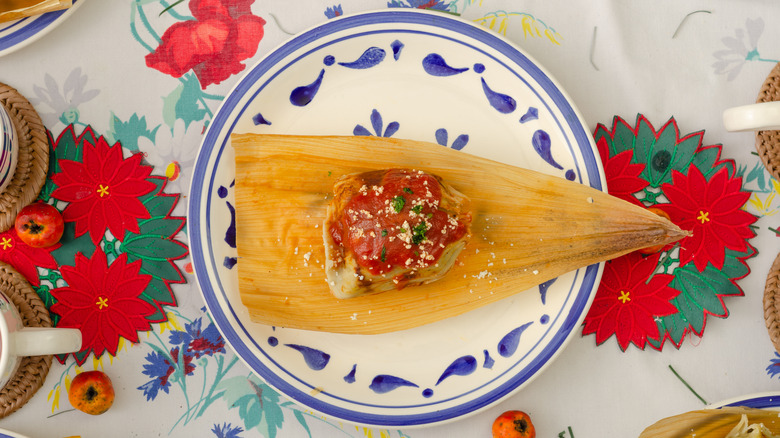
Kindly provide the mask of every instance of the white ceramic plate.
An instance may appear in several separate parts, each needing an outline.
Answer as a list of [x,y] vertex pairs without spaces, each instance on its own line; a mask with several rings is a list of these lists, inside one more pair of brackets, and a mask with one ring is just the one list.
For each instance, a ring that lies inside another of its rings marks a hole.
[[0,438],[27,438],[26,436],[7,430],[4,429],[0,429]]
[[17,50],[38,39],[53,29],[66,19],[74,12],[76,8],[82,4],[84,0],[73,0],[73,4],[70,8],[60,11],[56,11],[12,21],[0,23],[0,56],[5,55]]
[[290,399],[333,418],[371,426],[404,427],[442,422],[485,408],[516,391],[541,372],[578,331],[601,275],[601,265],[594,265],[560,277],[554,282],[460,316],[406,331],[374,336],[345,335],[295,330],[252,324],[238,294],[233,206],[234,154],[228,136],[234,132],[393,136],[434,142],[472,154],[550,173],[605,190],[603,171],[589,130],[556,82],[521,50],[492,32],[449,15],[403,9],[394,9],[338,18],[298,35],[273,51],[247,72],[224,101],[206,133],[194,170],[189,200],[189,232],[194,269],[209,311],[229,344],[255,373]]

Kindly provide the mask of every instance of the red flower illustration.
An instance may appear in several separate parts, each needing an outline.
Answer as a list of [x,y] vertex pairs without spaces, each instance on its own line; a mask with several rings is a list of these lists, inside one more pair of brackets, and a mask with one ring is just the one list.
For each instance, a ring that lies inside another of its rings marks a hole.
[[[127,263],[127,254],[121,254],[109,267],[106,255],[101,249],[97,249],[90,260],[81,253],[76,254],[75,267],[63,266],[61,272],[68,286],[54,289],[50,292],[58,302],[52,305],[51,310],[61,316],[58,327],[66,327],[79,328],[83,334],[82,351],[91,349],[97,358],[106,350],[112,355],[116,354],[120,336],[132,342],[138,342],[138,331],[147,331],[152,328],[146,317],[155,313],[157,308],[140,298],[152,277],[148,275],[140,274],[141,262]],[[89,355],[84,355],[82,362]]]
[[255,55],[259,43],[264,35],[264,20],[252,14],[250,7],[254,0],[190,0],[189,7],[195,20],[188,20],[174,24],[164,32],[161,43],[154,52],[146,56],[146,65],[174,77],[180,77],[190,70],[194,71],[203,89],[212,84],[218,84],[232,75],[241,72],[246,66],[240,62]]
[[57,262],[50,253],[62,245],[58,243],[51,247],[43,248],[33,248],[24,243],[18,236],[13,227],[8,230],[0,234],[0,261],[4,262],[12,266],[30,282],[34,286],[40,286],[39,274],[36,267],[51,269],[57,269]]
[[150,218],[147,208],[136,198],[147,194],[156,188],[155,184],[146,180],[152,171],[152,167],[141,165],[142,155],[138,153],[124,160],[121,145],[109,146],[104,137],[99,137],[95,145],[85,142],[83,150],[83,162],[60,159],[61,172],[54,174],[51,180],[59,187],[52,192],[52,197],[69,203],[63,212],[64,221],[76,223],[75,234],[78,237],[89,231],[92,242],[97,245],[105,234],[107,228],[118,240],[123,241],[126,230],[139,233],[137,220]]
[[702,272],[710,262],[718,271],[723,268],[726,248],[744,253],[748,249],[746,240],[755,236],[750,226],[756,221],[756,217],[741,209],[749,198],[750,193],[742,190],[742,178],[731,178],[727,167],[723,167],[713,175],[708,181],[696,166],[691,165],[686,176],[679,172],[672,172],[673,184],[664,184],[662,189],[670,203],[655,206],[667,212],[674,223],[684,229],[692,231],[692,235],[681,240],[680,264],[684,265],[692,260],[698,270]]
[[598,151],[604,166],[606,180],[609,194],[632,203],[639,206],[645,206],[633,194],[646,188],[650,184],[639,176],[645,168],[645,164],[631,164],[634,152],[633,150],[627,150],[610,157],[609,147],[605,138],[600,138],[597,142]]
[[621,348],[625,350],[631,342],[643,349],[648,339],[659,340],[660,334],[655,318],[675,313],[679,310],[669,302],[681,292],[667,286],[674,277],[668,274],[653,274],[660,257],[660,253],[644,257],[637,253],[630,253],[606,263],[600,285],[593,303],[584,322],[583,334],[595,333],[597,343],[601,344],[614,333]]

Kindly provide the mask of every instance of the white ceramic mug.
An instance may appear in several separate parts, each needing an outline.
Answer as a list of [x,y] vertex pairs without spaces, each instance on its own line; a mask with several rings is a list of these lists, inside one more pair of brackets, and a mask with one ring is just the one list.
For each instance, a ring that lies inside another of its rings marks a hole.
[[773,130],[780,130],[780,100],[773,102],[765,102],[746,105],[726,109],[723,113],[723,123],[725,128],[729,131]]
[[82,339],[80,330],[69,328],[56,328],[24,327],[22,319],[16,307],[5,294],[0,291],[0,388],[2,388],[15,373],[21,361],[22,357],[55,354],[63,354],[77,351],[81,349]]
[[4,191],[7,186],[13,179],[17,164],[19,151],[17,132],[12,118],[4,106],[0,103],[0,194]]

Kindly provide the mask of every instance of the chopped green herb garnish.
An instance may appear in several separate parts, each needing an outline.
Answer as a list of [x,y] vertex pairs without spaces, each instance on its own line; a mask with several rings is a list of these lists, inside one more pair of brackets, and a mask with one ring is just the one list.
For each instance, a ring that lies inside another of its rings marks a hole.
[[328,176],[331,176],[332,175],[332,171],[328,171]]
[[401,233],[405,233],[406,231],[406,229],[404,228],[399,228],[399,232]]
[[405,192],[409,194],[413,194],[413,192],[410,188],[406,187],[402,190]]
[[384,228],[381,232],[381,236],[384,237],[388,235],[388,231],[385,229]]
[[387,261],[386,260],[386,247],[383,245],[381,252],[380,260],[383,262]]
[[418,244],[427,239],[426,238],[427,227],[425,223],[421,223],[417,225],[412,229],[412,238],[411,240],[413,244]]
[[414,213],[419,214],[420,214],[423,207],[422,205],[416,205],[411,209]]
[[426,215],[426,219],[427,218],[429,219],[433,217],[433,213],[429,213]]
[[393,208],[396,213],[401,212],[406,202],[404,197],[402,196],[397,196],[392,199],[391,203]]

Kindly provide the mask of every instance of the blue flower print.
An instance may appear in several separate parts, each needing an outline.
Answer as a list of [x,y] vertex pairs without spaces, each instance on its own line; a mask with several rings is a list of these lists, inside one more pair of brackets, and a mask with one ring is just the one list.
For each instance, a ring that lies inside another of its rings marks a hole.
[[147,401],[155,399],[161,389],[167,394],[169,391],[170,383],[168,379],[172,370],[172,368],[166,357],[157,351],[153,351],[146,356],[146,360],[148,363],[143,365],[144,370],[141,372],[153,379],[137,389],[142,389]]
[[324,13],[327,18],[330,19],[343,15],[343,12],[341,4],[337,5],[335,5],[331,7],[327,7],[327,8]]
[[180,345],[185,348],[185,355],[192,355],[197,359],[204,355],[212,356],[216,353],[225,353],[225,341],[212,322],[203,330],[201,330],[202,322],[202,318],[198,318],[190,323],[185,324],[185,331],[180,331],[176,330],[172,331],[169,337],[169,342],[173,345]]
[[775,351],[775,358],[771,359],[770,365],[766,367],[767,374],[771,377],[777,377],[780,373],[780,355]]
[[392,0],[387,3],[388,7],[425,9],[445,11],[449,12],[450,3],[446,3],[441,0],[408,0],[404,1],[400,0]]
[[211,430],[217,438],[241,438],[239,434],[243,432],[242,428],[238,426],[234,427],[230,424],[224,422],[222,426],[215,424]]
[[[390,137],[398,131],[400,124],[396,121],[390,122],[382,134],[383,125],[383,121],[380,113],[375,108],[370,115],[370,120],[376,136]],[[354,127],[353,134],[356,136],[370,136],[374,135],[366,128],[359,124]]]

